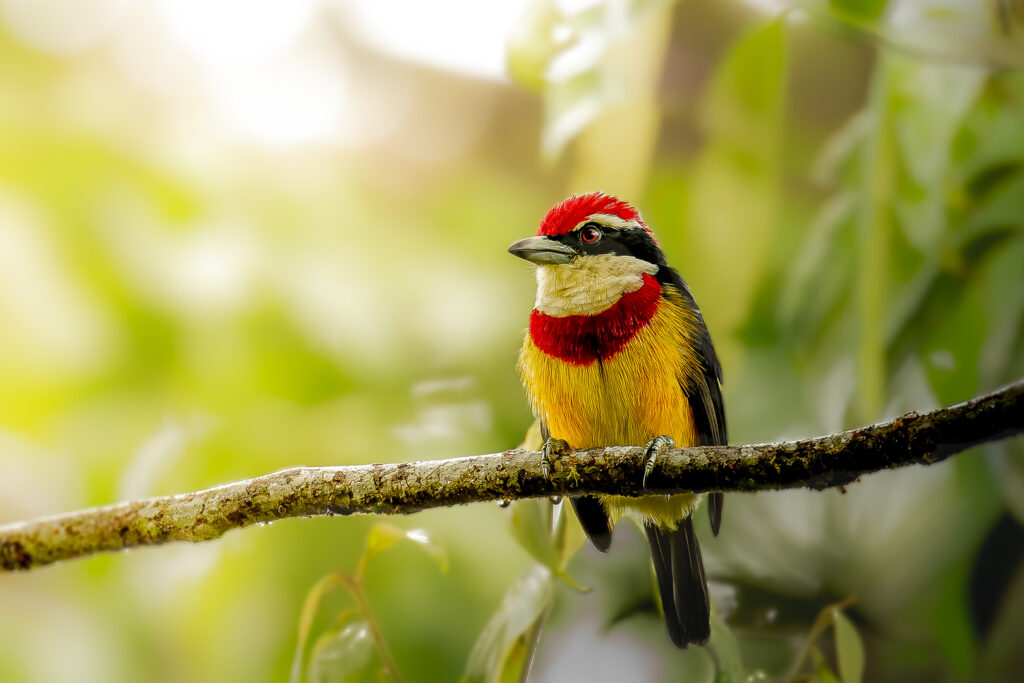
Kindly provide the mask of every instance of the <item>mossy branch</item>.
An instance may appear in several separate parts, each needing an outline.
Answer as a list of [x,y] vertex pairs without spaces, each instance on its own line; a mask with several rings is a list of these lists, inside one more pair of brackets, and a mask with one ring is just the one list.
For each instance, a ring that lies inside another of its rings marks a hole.
[[179,541],[199,542],[218,538],[228,530],[287,518],[355,514],[406,514],[429,508],[533,497],[595,493],[630,495],[679,492],[746,491],[808,487],[818,489],[847,484],[868,473],[910,465],[935,463],[974,445],[1011,436],[1024,430],[1024,379],[994,392],[958,405],[921,414],[909,413],[894,420],[832,435],[800,441],[738,446],[677,448],[664,451],[646,489],[642,489],[642,448],[608,447],[563,453],[554,463],[550,479],[543,476],[538,452],[517,449],[495,454],[432,461],[331,467],[298,467],[202,491],[124,503],[0,526],[0,570],[22,570],[101,552]]

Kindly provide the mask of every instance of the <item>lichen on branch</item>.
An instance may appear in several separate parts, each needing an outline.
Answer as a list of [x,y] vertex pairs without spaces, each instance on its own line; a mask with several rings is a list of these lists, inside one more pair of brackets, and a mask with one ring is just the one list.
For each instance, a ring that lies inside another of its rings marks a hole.
[[177,541],[199,542],[217,538],[229,530],[294,517],[360,514],[405,514],[436,507],[543,496],[604,493],[633,496],[654,493],[763,490],[807,487],[820,489],[848,484],[864,474],[914,464],[932,464],[980,443],[1001,439],[1024,431],[1024,379],[994,392],[948,408],[920,414],[912,412],[893,420],[814,439],[752,445],[676,448],[664,450],[644,489],[641,447],[608,447],[568,452],[554,461],[550,478],[542,475],[540,453],[516,448],[502,453],[429,461],[330,467],[298,467],[197,492],[128,502],[0,526],[0,571],[24,570],[95,553]]

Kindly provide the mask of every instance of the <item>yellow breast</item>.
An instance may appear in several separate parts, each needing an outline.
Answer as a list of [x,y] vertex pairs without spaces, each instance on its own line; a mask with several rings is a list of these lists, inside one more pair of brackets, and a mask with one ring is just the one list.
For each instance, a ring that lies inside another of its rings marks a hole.
[[[668,435],[680,446],[696,445],[698,441],[691,408],[684,392],[690,381],[689,373],[696,370],[696,360],[688,332],[692,315],[671,292],[666,292],[669,298],[662,301],[655,316],[620,351],[610,358],[584,365],[573,364],[546,354],[537,348],[528,333],[519,358],[519,367],[535,414],[547,424],[551,436],[565,440],[572,448],[623,445],[642,446],[658,435]],[[690,495],[671,496],[652,496],[643,498],[603,497],[606,508],[615,517],[630,509],[637,509],[670,529],[691,511],[698,498]]]

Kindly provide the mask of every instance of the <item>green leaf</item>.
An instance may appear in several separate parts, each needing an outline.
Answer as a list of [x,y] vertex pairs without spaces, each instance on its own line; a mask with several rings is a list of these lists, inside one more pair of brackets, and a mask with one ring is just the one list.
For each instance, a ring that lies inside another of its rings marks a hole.
[[561,559],[555,544],[552,525],[552,503],[547,499],[532,498],[517,501],[510,506],[508,519],[510,532],[519,545],[535,560],[553,571],[557,571],[561,565]]
[[554,535],[554,544],[559,556],[559,563],[560,575],[572,585],[578,588],[563,572],[576,553],[587,543],[587,538],[581,526],[576,520],[575,514],[570,510],[570,506],[567,501],[563,500],[562,504],[553,509],[556,516]]
[[383,665],[368,624],[364,619],[353,619],[323,634],[316,642],[311,652],[306,681],[310,683],[360,683],[376,679]]
[[736,637],[726,623],[713,612],[711,616],[711,637],[707,646],[716,663],[716,683],[746,683],[748,677],[744,669],[740,647]]
[[1024,161],[1024,137],[1020,133],[1020,123],[1024,113],[1024,75],[1020,71],[992,75],[954,140],[953,150],[957,183],[975,185],[979,176],[987,175],[992,168],[1018,165]]
[[892,59],[887,73],[896,108],[894,122],[897,145],[910,180],[933,191],[942,191],[941,177],[948,171],[953,140],[983,88],[988,73],[981,69],[951,67],[947,64],[937,64],[909,59]]
[[975,206],[964,222],[965,229],[974,232],[1004,228],[1009,228],[1020,234],[1024,234],[1024,159],[1022,159],[1022,166],[1004,170],[1001,177],[986,187],[984,198]]
[[930,386],[940,404],[949,405],[965,399],[974,393],[978,385],[979,359],[989,325],[985,317],[984,301],[980,297],[979,286],[970,286],[964,294],[950,304],[950,308],[924,341],[920,353]]
[[[962,365],[958,367],[958,380],[972,384],[959,384],[941,379],[950,368],[946,351],[953,353],[954,362],[958,357],[951,349],[958,349],[958,353],[972,353],[991,331],[983,322],[978,330],[961,330],[950,319],[959,315],[962,321],[982,315],[983,307],[978,311],[964,310],[963,298],[972,298],[975,303],[992,298],[993,288],[977,292],[978,285],[971,281],[989,268],[988,259],[1013,243],[1008,239],[1013,235],[1004,229],[996,229],[989,231],[965,232],[961,239],[967,240],[948,253],[953,264],[946,266],[934,262],[920,268],[912,280],[895,295],[887,333],[887,365],[898,368],[907,356],[917,353],[922,354],[934,370],[933,377],[941,383],[943,395],[955,402],[964,398],[958,394],[973,389],[973,371]],[[1016,278],[1001,284],[1006,293],[1014,291]],[[934,352],[939,352],[939,356],[927,357]],[[990,316],[990,324],[999,318]]]
[[812,169],[812,177],[818,184],[827,185],[838,182],[841,176],[857,163],[859,156],[859,150],[869,133],[871,121],[866,110],[861,110],[850,118],[841,128],[828,139],[815,159]]
[[516,540],[535,560],[549,569],[573,588],[581,592],[586,592],[591,589],[579,585],[564,569],[575,553],[585,542],[585,537],[577,524],[567,523],[566,518],[568,511],[566,503],[555,507],[548,499],[523,499],[516,502],[510,506],[509,522],[510,532]]
[[[1024,293],[1024,285],[1019,276],[1020,253],[1024,253],[1021,228],[1006,224],[1014,219],[1014,202],[1024,211],[1024,203],[1012,193],[994,189],[987,200],[958,231],[956,247],[943,253],[944,263],[922,267],[913,281],[897,296],[889,339],[889,362],[896,366],[914,349],[926,370],[930,385],[940,403],[948,404],[962,400],[981,385],[1004,381],[1011,355],[1010,340],[1022,310],[1018,303]],[[1002,184],[1024,192],[1024,183],[1011,178]]]
[[474,646],[461,679],[465,682],[495,682],[515,679],[509,677],[520,672],[528,664],[534,648],[534,641],[545,616],[552,603],[554,595],[552,573],[546,566],[535,564],[509,587],[498,609],[483,629]]
[[449,566],[449,561],[446,552],[442,546],[432,539],[426,531],[417,529],[407,531],[386,522],[381,522],[374,525],[368,533],[364,555],[360,563],[361,567],[374,557],[390,548],[395,544],[401,541],[411,542],[428,554],[435,562],[442,573],[447,573]]
[[841,610],[833,610],[833,620],[839,675],[842,683],[858,683],[862,682],[865,663],[865,657],[863,645],[857,630]]
[[290,679],[291,683],[298,683],[303,680],[303,667],[306,647],[315,617],[324,596],[342,581],[341,575],[333,573],[320,579],[307,593],[300,616],[296,649],[293,658]]
[[840,683],[840,679],[835,674],[827,665],[822,656],[816,664],[815,671],[816,680],[822,683]]
[[787,269],[778,304],[779,323],[783,329],[796,331],[808,341],[814,339],[849,295],[849,283],[854,273],[855,264],[851,251],[853,240],[853,226],[857,203],[852,193],[842,192],[827,201],[809,225],[803,245],[792,266]]
[[940,236],[946,227],[946,208],[948,197],[947,179],[951,174],[951,161],[954,138],[979,95],[987,76],[983,69],[953,68],[946,64],[930,64],[907,58],[889,60],[886,72],[892,105],[891,118],[896,151],[904,174],[899,177],[894,198],[900,227],[910,242],[921,252],[928,253],[937,248]]
[[368,533],[364,553],[364,558],[368,560],[392,547],[397,542],[405,538],[406,534],[404,530],[386,522],[381,522],[374,525]]

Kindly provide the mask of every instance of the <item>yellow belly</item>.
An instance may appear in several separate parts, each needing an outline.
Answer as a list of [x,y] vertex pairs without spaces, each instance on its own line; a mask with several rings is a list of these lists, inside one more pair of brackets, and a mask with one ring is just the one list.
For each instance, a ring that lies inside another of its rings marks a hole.
[[[519,367],[536,416],[544,420],[552,436],[564,440],[573,448],[622,445],[642,446],[658,435],[668,435],[680,446],[696,445],[698,441],[691,409],[683,389],[689,382],[688,372],[695,367],[696,360],[686,332],[689,322],[685,308],[663,301],[655,317],[612,358],[585,366],[575,365],[548,355],[538,349],[527,334],[520,356]],[[649,496],[638,498],[602,495],[601,500],[614,520],[634,512],[670,530],[691,512],[700,496],[681,494],[672,496]]]

